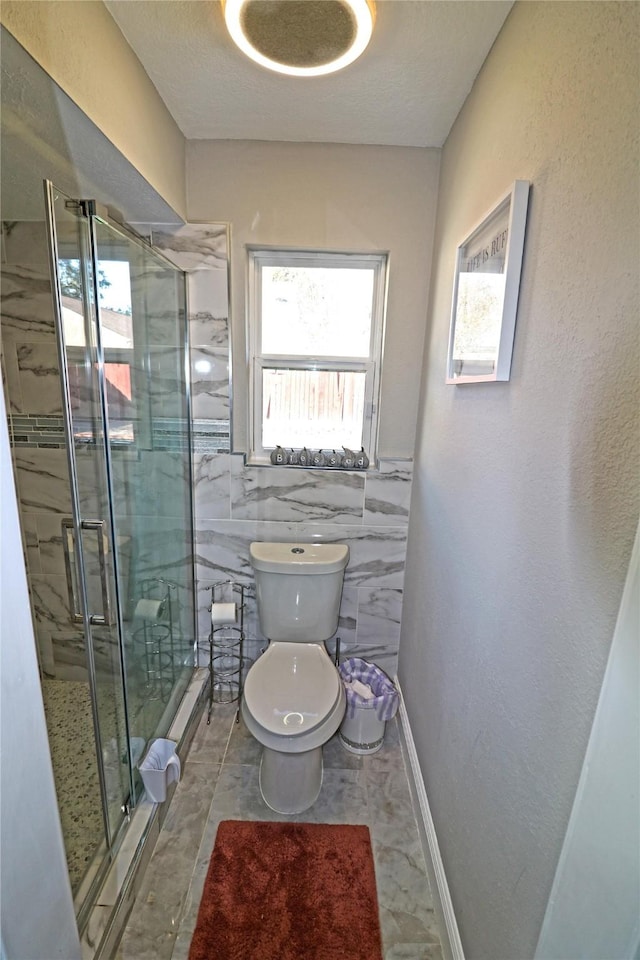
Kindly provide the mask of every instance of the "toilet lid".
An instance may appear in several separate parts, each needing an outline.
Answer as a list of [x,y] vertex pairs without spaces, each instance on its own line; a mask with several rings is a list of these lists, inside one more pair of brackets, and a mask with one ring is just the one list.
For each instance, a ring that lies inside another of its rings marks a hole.
[[244,686],[244,698],[249,711],[258,723],[269,732],[286,736],[294,736],[307,733],[323,722],[338,700],[341,690],[341,680],[323,645],[314,643],[276,641],[271,643],[266,651],[249,670]]

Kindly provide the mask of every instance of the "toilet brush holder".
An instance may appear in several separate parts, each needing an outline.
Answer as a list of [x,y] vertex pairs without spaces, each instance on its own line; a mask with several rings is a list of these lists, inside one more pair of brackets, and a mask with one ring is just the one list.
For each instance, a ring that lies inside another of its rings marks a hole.
[[139,767],[148,799],[157,803],[164,802],[166,798],[168,785],[174,781],[179,781],[181,773],[181,767],[180,760],[176,752],[177,744],[173,741],[166,739],[156,739],[152,743],[144,759]]

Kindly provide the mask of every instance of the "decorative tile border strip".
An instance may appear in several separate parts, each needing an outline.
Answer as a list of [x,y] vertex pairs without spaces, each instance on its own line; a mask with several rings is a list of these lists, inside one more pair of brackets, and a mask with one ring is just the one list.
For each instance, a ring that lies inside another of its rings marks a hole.
[[[12,446],[18,448],[37,448],[64,449],[66,445],[64,421],[62,417],[54,416],[16,415],[8,417],[10,441]],[[230,426],[228,420],[212,420],[198,419],[193,422],[192,431],[194,453],[228,453],[230,449]],[[189,438],[186,422],[179,418],[154,418],[152,422],[152,445],[154,450],[179,451],[187,449]],[[132,445],[129,441],[114,438],[111,445],[126,448]],[[90,444],[95,441],[88,436],[85,443]]]
[[187,422],[182,418],[168,418],[153,418],[151,424],[151,446],[154,451],[179,452],[188,449],[189,437]]
[[64,449],[66,442],[63,418],[58,416],[13,415],[8,418],[10,442],[13,447],[22,448],[41,448]]
[[192,424],[193,436],[193,447],[194,453],[230,453],[230,424],[228,420],[194,419]]

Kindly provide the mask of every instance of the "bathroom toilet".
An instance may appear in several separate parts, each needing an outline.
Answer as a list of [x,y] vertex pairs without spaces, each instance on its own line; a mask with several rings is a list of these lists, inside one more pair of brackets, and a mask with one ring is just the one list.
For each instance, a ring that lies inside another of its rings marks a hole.
[[339,728],[345,711],[346,699],[342,681],[325,647],[325,642],[336,632],[345,569],[349,556],[348,546],[341,544],[251,543],[250,562],[255,573],[258,611],[261,630],[269,640],[268,648],[249,670],[244,685],[241,711],[248,730],[263,746],[260,770],[260,787],[263,798],[270,808],[284,814],[300,813],[312,805],[319,795],[322,782],[322,746]]

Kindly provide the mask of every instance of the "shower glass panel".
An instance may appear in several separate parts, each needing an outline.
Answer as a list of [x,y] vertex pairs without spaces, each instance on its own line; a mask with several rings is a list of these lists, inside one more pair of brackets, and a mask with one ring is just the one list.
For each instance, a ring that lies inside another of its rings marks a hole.
[[194,634],[191,513],[190,446],[186,360],[186,312],[184,275],[151,249],[96,216],[92,223],[97,262],[98,300],[103,346],[109,445],[112,468],[113,507],[120,575],[125,678],[133,764],[151,736],[164,736],[192,674]]
[[[65,769],[54,769],[80,926],[104,871],[123,834],[129,810],[142,795],[142,783],[137,766],[151,739],[165,736],[193,673],[195,633],[187,326],[184,274],[135,236],[96,213],[92,202],[69,199],[48,182],[46,190],[64,418],[66,423],[70,486],[69,512],[58,519],[58,534],[64,560],[69,619],[79,633],[72,668],[87,677],[93,733],[85,762],[93,764],[94,794],[75,798],[79,809],[86,801],[93,809],[93,832],[79,852],[84,869],[71,871],[71,831],[65,828],[63,791]],[[56,658],[68,658],[68,650],[53,646],[51,676],[67,676]],[[57,696],[71,693],[61,685]]]
[[97,776],[101,788],[104,823],[103,841],[110,847],[124,819],[126,805],[132,792],[124,695],[123,669],[117,612],[118,598],[113,530],[109,521],[109,480],[105,455],[105,434],[100,392],[99,343],[88,220],[79,214],[77,203],[57,193],[53,198],[54,242],[57,248],[60,326],[59,335],[60,371],[72,444],[70,462],[72,516],[61,517],[60,528],[69,600],[69,620],[84,625],[84,641],[98,758]]

